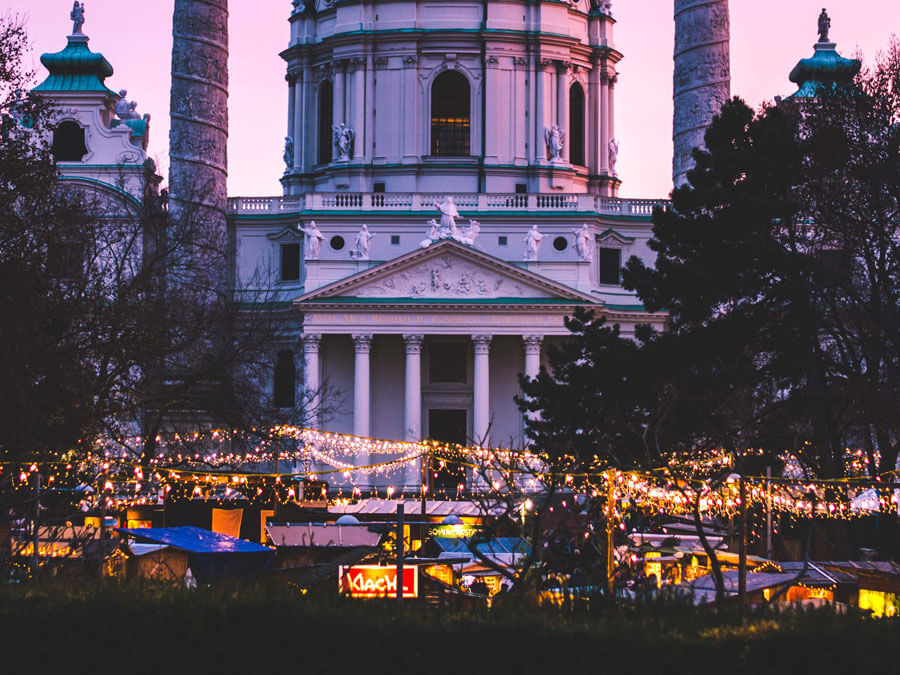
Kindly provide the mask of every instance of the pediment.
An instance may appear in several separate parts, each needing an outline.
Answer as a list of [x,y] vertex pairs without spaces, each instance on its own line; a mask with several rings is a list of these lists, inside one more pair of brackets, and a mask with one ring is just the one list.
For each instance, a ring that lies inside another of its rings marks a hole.
[[415,251],[319,289],[299,298],[298,302],[343,298],[404,300],[414,301],[427,300],[477,302],[481,300],[488,302],[502,299],[521,300],[528,299],[537,301],[546,300],[597,303],[595,299],[568,287],[469,247],[450,240],[444,240],[427,248]]

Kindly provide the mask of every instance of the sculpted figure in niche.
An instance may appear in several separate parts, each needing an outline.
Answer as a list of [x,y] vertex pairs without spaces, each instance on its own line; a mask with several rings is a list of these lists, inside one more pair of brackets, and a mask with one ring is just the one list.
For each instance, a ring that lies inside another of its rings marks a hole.
[[525,248],[524,259],[526,261],[536,261],[538,258],[538,252],[543,235],[538,232],[536,223],[527,233],[524,239]]
[[831,21],[825,8],[823,8],[818,18],[818,24],[819,42],[823,42],[825,43],[829,42],[829,30],[831,25]]
[[292,137],[288,136],[285,139],[283,159],[287,169],[293,168],[294,160],[294,143]]
[[441,203],[435,202],[435,207],[441,212],[440,231],[439,233],[441,238],[450,238],[459,239],[459,233],[454,219],[460,215],[453,201],[452,197],[446,195],[444,199]]
[[576,249],[578,253],[579,257],[582,262],[592,262],[593,250],[591,239],[591,233],[588,225],[585,222],[581,227],[574,230]]
[[338,156],[337,161],[349,161],[350,157],[351,146],[354,138],[354,133],[352,129],[343,122],[332,126],[334,144],[338,152]]
[[549,128],[545,128],[544,133],[548,157],[551,162],[557,162],[562,161],[561,152],[562,154],[565,142],[565,134],[558,125],[553,125]]
[[354,250],[350,251],[351,258],[355,260],[369,260],[370,244],[371,240],[375,235],[369,231],[367,224],[363,224],[361,229],[356,238]]
[[70,14],[70,18],[73,22],[73,28],[72,35],[78,35],[82,34],[82,29],[85,22],[85,9],[84,2],[80,3],[76,0],[73,5],[73,8]]
[[324,236],[318,228],[314,220],[307,226],[298,228],[305,234],[305,260],[318,260]]

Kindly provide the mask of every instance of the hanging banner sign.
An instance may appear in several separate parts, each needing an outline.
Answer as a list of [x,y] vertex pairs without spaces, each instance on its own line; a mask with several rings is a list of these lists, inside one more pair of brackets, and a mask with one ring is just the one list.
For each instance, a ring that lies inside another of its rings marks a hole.
[[[361,565],[354,566],[339,566],[338,580],[340,593],[355,598],[396,598],[397,590],[397,571],[395,566]],[[403,583],[402,598],[417,598],[419,590],[418,585],[418,567],[412,566],[403,567]]]

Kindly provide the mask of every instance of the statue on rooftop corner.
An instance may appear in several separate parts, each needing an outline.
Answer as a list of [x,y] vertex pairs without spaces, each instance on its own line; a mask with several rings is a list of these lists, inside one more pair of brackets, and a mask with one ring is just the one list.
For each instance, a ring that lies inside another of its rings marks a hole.
[[74,3],[70,14],[70,18],[73,22],[73,28],[72,35],[79,35],[83,34],[82,29],[85,22],[85,9],[84,2],[79,3],[77,0]]
[[375,235],[369,231],[367,224],[363,224],[360,231],[356,237],[354,250],[349,251],[351,258],[355,260],[369,260],[370,244],[371,240]]
[[293,169],[294,159],[294,142],[292,137],[286,135],[284,145],[283,160],[288,170]]
[[581,227],[574,230],[576,248],[581,262],[592,262],[593,254],[592,240],[590,229],[587,223],[583,223]]
[[141,118],[140,114],[136,111],[137,105],[137,101],[127,101],[126,96],[128,91],[122,88],[119,92],[120,99],[115,104],[115,114],[120,120],[137,119]]
[[459,239],[459,233],[454,219],[460,215],[453,201],[452,197],[447,195],[441,203],[435,202],[435,207],[441,212],[440,229],[439,233],[441,238],[450,238]]
[[336,161],[343,162],[349,161],[350,157],[351,145],[354,138],[354,131],[346,123],[342,122],[332,126],[333,132],[333,142],[338,151],[338,157]]
[[557,124],[544,129],[544,134],[548,157],[551,162],[558,162],[563,161],[561,154],[564,148],[565,142],[565,133]]
[[540,244],[544,236],[538,232],[536,223],[527,233],[523,240],[525,245],[524,261],[537,261]]
[[831,20],[827,13],[826,8],[823,8],[818,18],[818,24],[819,42],[825,43],[829,42],[829,31],[831,24]]
[[304,227],[302,225],[298,227],[305,234],[305,260],[315,261],[319,259],[319,257],[324,236],[317,226],[314,220],[311,220],[308,226]]
[[619,150],[619,143],[617,139],[611,138],[608,145],[608,161],[610,174],[615,175],[616,173],[615,169],[616,169],[617,158]]

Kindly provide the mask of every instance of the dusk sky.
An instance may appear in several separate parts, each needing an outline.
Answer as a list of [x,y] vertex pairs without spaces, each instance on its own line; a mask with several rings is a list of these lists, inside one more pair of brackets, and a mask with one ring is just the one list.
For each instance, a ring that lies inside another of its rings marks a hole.
[[[287,46],[290,0],[232,0],[230,7],[230,89],[229,194],[235,196],[276,195],[281,193],[282,153],[287,113],[285,67],[277,52]],[[622,197],[665,197],[671,188],[671,148],[673,17],[673,0],[613,0],[613,12],[616,19],[616,46],[623,54],[616,97],[616,124],[621,146],[618,165]],[[128,98],[139,101],[139,112],[152,114],[150,155],[156,158],[164,176],[167,170],[168,110],[172,0],[87,0],[85,32],[91,38],[90,49],[103,53],[116,72],[106,83],[113,90],[128,89]],[[824,0],[731,0],[732,91],[755,107],[777,95],[790,94],[794,89],[786,76],[800,58],[811,56],[816,36],[816,20]],[[900,29],[900,4],[894,0],[845,0],[827,5],[832,19],[831,39],[837,42],[839,52],[849,58],[859,51],[867,61],[887,46],[892,32]],[[39,54],[61,50],[71,29],[69,0],[11,0],[7,10],[24,15],[34,48],[32,57],[39,81],[47,75],[39,63]]]

